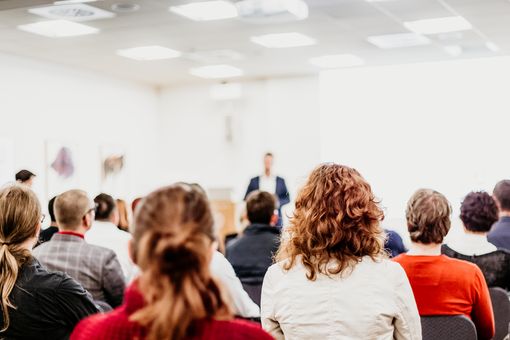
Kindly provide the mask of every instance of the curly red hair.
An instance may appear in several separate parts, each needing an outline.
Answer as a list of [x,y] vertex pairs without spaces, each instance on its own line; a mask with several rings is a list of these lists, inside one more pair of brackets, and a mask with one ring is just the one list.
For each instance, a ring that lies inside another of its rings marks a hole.
[[307,182],[298,195],[295,205],[295,210],[288,229],[290,238],[282,243],[276,255],[276,261],[287,260],[284,264],[284,269],[288,270],[292,268],[299,257],[305,267],[308,271],[307,278],[314,281],[319,273],[330,275],[338,274],[360,261],[362,257],[369,256],[375,260],[384,254],[384,233],[379,224],[384,215],[373,194],[370,186],[356,170],[346,166],[335,164],[323,164],[316,168],[310,175]]

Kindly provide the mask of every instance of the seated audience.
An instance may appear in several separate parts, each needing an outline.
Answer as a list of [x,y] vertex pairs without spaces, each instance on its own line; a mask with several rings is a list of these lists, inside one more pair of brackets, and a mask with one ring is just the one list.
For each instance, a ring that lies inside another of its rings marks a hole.
[[450,228],[450,220],[451,208],[446,198],[438,192],[428,189],[420,189],[409,200],[406,211],[407,224],[412,243],[408,253],[400,255],[393,260],[400,263],[406,272],[412,287],[420,315],[465,315],[473,321],[477,329],[478,339],[490,339],[494,336],[495,328],[492,307],[488,288],[482,273],[477,266],[469,262],[451,258],[441,254],[441,244]]
[[226,249],[226,257],[232,265],[237,275],[242,282],[257,283],[262,283],[265,274],[267,270],[272,264],[272,257],[278,249],[279,243],[280,232],[275,226],[279,216],[275,214],[276,204],[274,196],[268,192],[254,191],[248,195],[246,202],[247,212],[247,217],[250,223],[245,229],[242,236],[229,244]]
[[461,205],[460,216],[464,226],[464,234],[461,238],[442,246],[442,253],[450,257],[468,261],[476,264],[482,271],[489,287],[497,286],[510,291],[510,252],[504,249],[499,250],[487,240],[487,234],[493,224],[498,218],[498,209],[494,200],[490,195],[485,192],[471,192],[464,199]]
[[295,211],[288,228],[288,238],[284,237],[276,257],[278,262],[269,268],[265,277],[262,290],[261,315],[263,328],[277,339],[421,339],[421,327],[420,320],[409,282],[401,266],[385,258],[383,229],[379,226],[384,214],[376,201],[369,185],[355,169],[335,164],[323,164],[313,171],[297,197]]
[[127,283],[133,278],[136,272],[135,266],[130,259],[128,252],[128,244],[131,238],[129,233],[118,229],[119,215],[115,200],[109,195],[102,193],[95,197],[96,209],[95,222],[85,236],[85,240],[89,243],[111,249],[115,252],[120,263]]
[[395,257],[402,253],[405,253],[407,250],[400,235],[396,232],[396,231],[384,229],[387,236],[384,247],[385,247],[385,250],[389,253],[390,257]]
[[40,262],[44,266],[50,270],[64,272],[80,283],[93,297],[96,302],[107,309],[119,306],[122,302],[125,286],[124,276],[118,260],[115,254],[111,249],[89,244],[85,241],[84,236],[93,223],[95,206],[93,202],[83,190],[70,190],[58,196],[55,203],[55,212],[59,227],[59,232],[53,236],[51,240],[34,249],[33,254]]
[[119,229],[128,232],[129,230],[129,217],[126,203],[125,201],[120,199],[116,199],[116,203],[117,209],[119,213],[119,218],[117,226]]
[[23,169],[16,173],[15,178],[16,182],[25,185],[29,187],[32,187],[34,179],[36,176],[35,174],[28,170]]
[[140,204],[135,215],[131,255],[140,268],[141,274],[128,289],[123,306],[107,314],[93,316],[81,322],[70,337],[74,340],[103,339],[145,339],[149,340],[170,339],[176,340],[187,339],[272,339],[259,326],[246,321],[234,320],[221,288],[209,270],[209,263],[216,247],[212,213],[207,199],[202,192],[189,185],[178,184],[155,191],[148,195]]
[[497,183],[493,191],[493,198],[495,199],[499,212],[499,220],[492,227],[487,237],[489,242],[495,245],[496,247],[510,250],[510,180],[503,180]]
[[0,321],[0,338],[9,339],[67,339],[75,326],[81,319],[89,315],[99,312],[90,295],[79,284],[66,274],[49,272],[31,255],[31,250],[37,241],[42,218],[40,205],[36,196],[28,187],[18,185],[0,189],[0,264],[1,268],[0,275],[1,306]]
[[49,200],[48,205],[48,210],[50,218],[50,224],[46,229],[42,230],[41,231],[39,235],[39,243],[43,243],[49,241],[52,237],[54,234],[58,232],[58,227],[54,212],[54,204],[56,197],[54,197]]

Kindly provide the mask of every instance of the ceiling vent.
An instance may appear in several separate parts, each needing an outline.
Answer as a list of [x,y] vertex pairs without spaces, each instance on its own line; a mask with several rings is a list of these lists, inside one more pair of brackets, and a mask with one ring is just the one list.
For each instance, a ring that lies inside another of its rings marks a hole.
[[30,13],[51,19],[62,19],[72,21],[89,21],[101,19],[111,18],[115,16],[114,13],[85,4],[75,3],[77,4],[72,4],[52,6],[33,8],[28,10]]

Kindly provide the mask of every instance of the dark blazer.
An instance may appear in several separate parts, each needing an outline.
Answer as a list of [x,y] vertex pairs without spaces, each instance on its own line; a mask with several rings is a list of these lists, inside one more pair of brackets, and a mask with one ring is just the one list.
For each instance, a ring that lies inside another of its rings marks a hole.
[[226,249],[226,257],[232,265],[237,275],[242,282],[253,283],[262,283],[266,270],[273,264],[272,257],[277,250],[280,242],[280,231],[275,227],[262,224],[252,224],[246,228],[241,236],[229,244]]
[[503,217],[493,225],[487,237],[488,241],[493,244],[498,248],[502,248],[510,250],[510,217]]
[[[282,220],[281,207],[286,204],[290,203],[290,197],[285,181],[282,177],[276,176],[276,185],[275,194],[278,200],[277,207],[279,218],[277,225],[280,226],[282,225]],[[254,191],[259,190],[260,177],[257,176],[251,179],[245,195],[245,200],[250,193]]]
[[[76,324],[85,317],[99,312],[90,295],[84,288],[66,274],[57,272],[53,274],[42,267],[36,259],[33,258],[22,266],[15,286],[9,297],[16,309],[9,308],[10,323],[9,327],[5,332],[1,333],[1,337],[7,339],[68,339]],[[3,318],[0,312],[0,321],[3,325]]]
[[114,308],[121,305],[125,287],[124,275],[116,255],[112,250],[87,243],[84,239],[78,236],[66,234],[56,233],[51,240],[42,244],[33,250],[33,254],[43,266],[52,271],[59,271],[64,272],[81,284],[93,297],[97,304],[99,302],[102,307],[109,306]]

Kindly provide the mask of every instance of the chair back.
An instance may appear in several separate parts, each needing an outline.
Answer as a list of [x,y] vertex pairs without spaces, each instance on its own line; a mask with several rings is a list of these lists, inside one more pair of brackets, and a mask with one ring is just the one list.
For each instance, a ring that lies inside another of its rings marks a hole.
[[248,294],[253,301],[260,307],[261,298],[262,284],[263,283],[251,282],[243,282],[242,280],[242,284],[244,289]]
[[421,316],[422,334],[422,340],[477,340],[477,334],[475,325],[470,319],[463,315],[454,315],[450,316]]
[[510,301],[507,292],[503,289],[499,287],[493,287],[489,289],[495,320],[496,332],[495,336],[492,340],[501,340],[505,338],[508,334],[510,319]]

